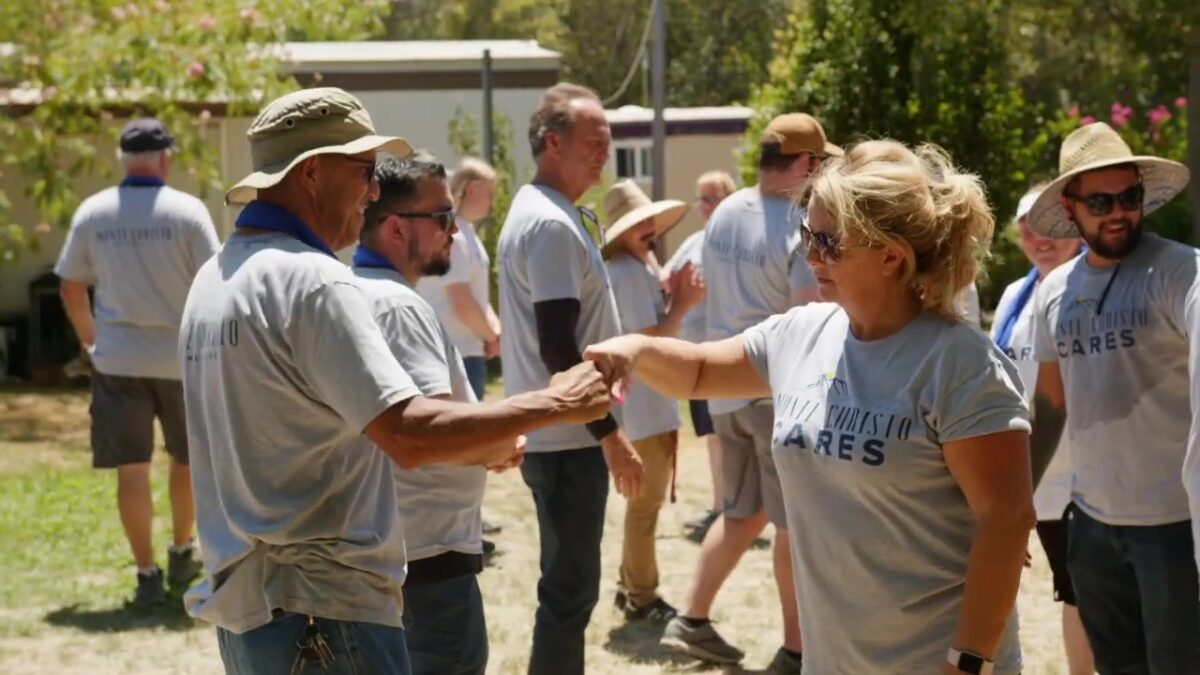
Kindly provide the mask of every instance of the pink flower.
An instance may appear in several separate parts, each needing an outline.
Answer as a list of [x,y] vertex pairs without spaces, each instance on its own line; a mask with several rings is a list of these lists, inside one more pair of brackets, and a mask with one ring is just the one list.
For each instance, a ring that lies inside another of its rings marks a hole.
[[256,22],[259,17],[259,13],[253,8],[244,8],[239,12],[239,16],[244,22],[251,23]]
[[1080,109],[1078,105],[1074,105],[1069,108],[1068,113],[1069,117],[1078,118],[1080,115]]
[[165,13],[169,12],[171,8],[170,4],[163,0],[158,0],[155,4],[156,9],[160,13]]
[[215,20],[209,15],[204,15],[198,20],[197,25],[202,31],[209,32],[215,27]]
[[1176,108],[1183,108],[1187,106],[1187,97],[1181,96],[1175,100],[1174,104]]
[[120,7],[112,7],[110,11],[112,18],[119,22],[124,21],[126,17],[126,12],[124,8]]
[[188,76],[196,78],[202,77],[205,73],[205,67],[202,63],[193,61],[187,68],[187,72]]
[[1114,101],[1111,106],[1111,121],[1114,126],[1126,126],[1133,113],[1132,107],[1125,106],[1118,101]]
[[1165,105],[1161,104],[1147,112],[1147,116],[1152,126],[1156,127],[1169,120],[1173,117]]
[[43,100],[47,100],[54,97],[57,92],[57,86],[51,85],[43,88],[42,92],[42,96]]
[[1083,117],[1080,121],[1080,126],[1090,125],[1096,122],[1096,119],[1091,115]]
[[211,110],[205,109],[200,111],[198,118],[202,124],[209,122],[212,116]]

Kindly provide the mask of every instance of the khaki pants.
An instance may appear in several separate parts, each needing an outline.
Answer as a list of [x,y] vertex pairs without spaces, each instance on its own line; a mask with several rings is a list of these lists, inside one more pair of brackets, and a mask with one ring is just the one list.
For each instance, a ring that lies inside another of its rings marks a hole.
[[633,606],[644,607],[656,601],[659,582],[655,544],[658,516],[670,483],[678,437],[677,432],[673,431],[631,442],[642,461],[645,474],[644,488],[641,497],[627,501],[624,529],[624,539],[620,577],[620,582]]

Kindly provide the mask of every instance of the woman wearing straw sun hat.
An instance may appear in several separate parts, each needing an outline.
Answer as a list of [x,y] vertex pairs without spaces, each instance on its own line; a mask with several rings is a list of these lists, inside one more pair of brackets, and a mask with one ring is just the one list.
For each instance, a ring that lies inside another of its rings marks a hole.
[[[632,180],[616,182],[606,193],[604,204],[611,223],[605,232],[606,245],[602,249],[623,332],[662,336],[676,336],[686,313],[706,296],[697,271],[690,263],[668,277],[666,299],[652,252],[654,241],[679,222],[688,211],[687,203],[675,200],[651,201]],[[633,382],[617,415],[623,428],[642,460],[645,471],[644,489],[640,497],[627,501],[623,547],[616,604],[628,620],[645,620],[666,624],[677,611],[657,594],[659,580],[655,548],[655,535],[659,512],[673,478],[680,420],[675,400],[656,393],[640,382]]]
[[1080,614],[1100,672],[1200,673],[1200,604],[1187,491],[1181,478],[1190,427],[1189,335],[1195,343],[1200,251],[1143,231],[1143,217],[1172,200],[1186,185],[1190,175],[1183,165],[1158,157],[1134,155],[1115,130],[1099,122],[1076,130],[1062,144],[1059,176],[1045,188],[1030,210],[1027,223],[1034,233],[1051,238],[1083,238],[1089,250],[1045,276],[1034,295],[1035,357],[1039,364],[1031,445],[1035,484],[1053,454],[1065,419],[1073,453],[1070,505],[1067,510],[1067,563]]

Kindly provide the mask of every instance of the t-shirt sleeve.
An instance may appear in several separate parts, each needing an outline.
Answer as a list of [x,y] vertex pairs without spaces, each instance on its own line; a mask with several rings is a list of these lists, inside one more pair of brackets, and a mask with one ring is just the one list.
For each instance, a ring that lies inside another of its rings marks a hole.
[[957,345],[948,345],[942,349],[944,364],[934,382],[935,391],[928,416],[930,428],[935,430],[939,442],[943,443],[1012,430],[1030,431],[1029,414],[1018,372],[1013,364],[992,345],[973,340],[963,340]]
[[534,303],[561,299],[580,299],[583,276],[583,266],[579,264],[581,244],[576,234],[571,231],[572,224],[559,221],[545,220],[528,230],[527,253],[525,262],[530,286],[531,298]]
[[329,406],[353,428],[360,430],[390,406],[418,395],[419,391],[410,377],[391,354],[361,289],[342,280],[326,283],[303,296],[291,316],[288,331],[296,367],[320,400]]
[[217,253],[221,245],[213,222],[207,209],[202,203],[198,203],[195,219],[190,233],[189,244],[189,254],[192,264],[191,273],[193,277],[207,260]]
[[790,321],[794,318],[792,314],[801,308],[796,308],[786,313],[775,315],[745,330],[742,334],[744,352],[764,382],[770,383],[770,358],[771,348],[784,336]]
[[1034,329],[1034,359],[1039,362],[1055,362],[1059,357],[1053,335],[1053,328],[1050,324],[1049,315],[1049,302],[1051,298],[1050,284],[1043,281],[1036,290],[1032,301],[1034,305],[1033,315]]
[[467,248],[467,242],[462,234],[455,234],[452,240],[450,260],[450,267],[446,274],[439,278],[442,286],[458,283],[469,283],[471,279],[472,267],[472,260]]
[[439,396],[452,394],[448,348],[443,330],[437,318],[429,308],[410,306],[391,307],[376,319],[396,360],[425,396]]
[[55,273],[62,279],[95,285],[98,281],[91,254],[90,239],[86,226],[87,220],[81,207],[75,214],[54,269]]
[[1164,266],[1158,279],[1157,292],[1160,307],[1170,325],[1182,336],[1192,336],[1199,327],[1194,322],[1200,290],[1200,251],[1190,248],[1186,251],[1178,253],[1172,263]]
[[607,268],[622,330],[626,333],[632,333],[657,325],[658,321],[654,305],[654,299],[646,294],[659,291],[656,287],[651,287],[638,278],[639,272],[643,277],[646,273],[623,261],[608,264]]

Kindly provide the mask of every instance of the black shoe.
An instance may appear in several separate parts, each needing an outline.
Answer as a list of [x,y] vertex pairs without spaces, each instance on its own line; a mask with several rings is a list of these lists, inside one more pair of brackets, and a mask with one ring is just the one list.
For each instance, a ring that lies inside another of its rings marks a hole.
[[137,573],[137,583],[134,598],[126,603],[127,605],[141,609],[145,609],[165,605],[166,595],[164,584],[164,576],[162,570],[156,567],[154,572],[148,575]]
[[686,522],[683,526],[685,534],[685,538],[695,543],[701,543],[704,539],[708,531],[715,522],[720,516],[720,512],[711,510],[707,510],[703,515],[691,521]]
[[167,583],[173,589],[186,588],[197,578],[201,575],[203,568],[202,562],[195,558],[195,548],[191,547],[182,551],[168,551],[168,562]]
[[492,535],[500,533],[503,529],[503,526],[491,521],[486,518],[483,518],[481,524],[482,533],[486,535]]
[[622,610],[627,621],[645,621],[656,624],[667,624],[678,614],[678,610],[661,598],[656,598],[654,602],[644,607],[637,607],[630,602],[626,603]]
[[490,557],[496,553],[496,546],[494,542],[487,539],[482,539],[482,552],[485,557]]

